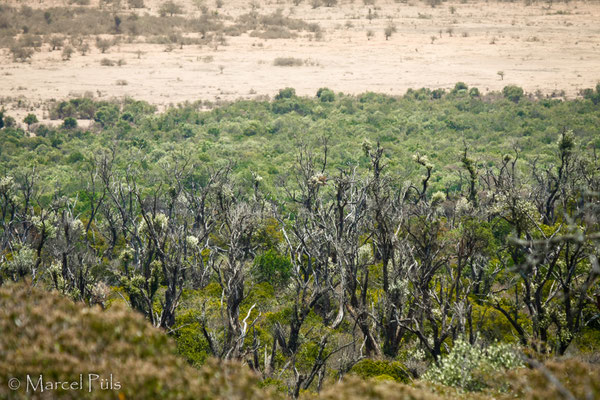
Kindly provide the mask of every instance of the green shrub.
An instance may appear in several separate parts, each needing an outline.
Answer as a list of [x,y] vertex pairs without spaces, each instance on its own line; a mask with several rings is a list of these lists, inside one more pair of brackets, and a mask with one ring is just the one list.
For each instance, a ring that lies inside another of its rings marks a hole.
[[[492,307],[483,305],[473,304],[472,311],[473,325],[478,327],[480,338],[484,341],[491,342],[498,341],[506,343],[516,343],[518,339],[514,334],[514,328],[502,313]],[[525,314],[517,315],[521,323],[526,317],[527,318]]]
[[594,105],[596,105],[600,103],[600,83],[598,83],[595,88],[595,90],[591,88],[587,88],[582,91],[582,93],[583,97],[592,101]]
[[176,329],[174,336],[176,341],[176,348],[177,354],[183,357],[193,366],[199,368],[208,360],[210,352],[210,348],[208,343],[202,332],[202,328],[197,319],[194,312],[190,311],[185,313],[177,317],[177,325],[180,327]]
[[462,82],[457,82],[451,92],[453,94],[464,93],[468,90],[468,86],[466,83]]
[[436,89],[432,91],[432,98],[435,99],[441,99],[445,93],[445,90],[441,88],[440,89]]
[[265,252],[257,256],[254,260],[252,271],[254,279],[258,282],[267,282],[274,286],[282,286],[286,285],[290,278],[291,274],[292,265],[290,260],[273,249],[270,249]]
[[16,120],[11,116],[7,116],[9,115],[5,116],[3,120],[3,124],[5,128],[12,128],[16,126]]
[[333,102],[335,98],[335,95],[333,91],[327,88],[320,88],[317,92],[316,96],[320,99],[321,102]]
[[84,160],[84,157],[80,152],[76,151],[78,152],[71,153],[67,159],[67,163],[71,164],[74,163]]
[[77,111],[75,106],[72,102],[62,101],[50,112],[51,118],[56,119],[63,119],[69,117],[75,117]]
[[394,380],[398,382],[406,383],[410,381],[409,374],[406,368],[401,363],[397,362],[378,360],[364,359],[355,364],[349,372],[365,379],[380,377],[384,375],[390,376]]
[[504,97],[516,103],[518,103],[521,98],[522,98],[524,93],[523,89],[517,86],[511,85],[507,86],[505,86],[502,91]]
[[294,111],[301,115],[306,115],[310,113],[310,108],[306,103],[299,99],[294,98],[292,99],[284,99],[276,101],[272,103],[272,109],[273,113],[278,114],[286,114]]
[[291,88],[287,87],[289,88],[280,89],[278,93],[275,97],[276,100],[285,99],[289,99],[296,96],[295,88]]
[[38,120],[35,114],[30,113],[25,117],[23,121],[28,127],[28,129],[29,129],[31,125],[37,123],[38,121]]
[[130,112],[128,111],[124,111],[121,116],[121,120],[129,122],[133,122],[134,120],[134,115]]
[[575,337],[573,344],[580,351],[584,354],[600,354],[600,330],[592,328],[584,328],[579,335]]
[[119,111],[116,105],[107,105],[100,107],[94,116],[94,121],[98,122],[101,126],[105,126],[114,124],[117,120],[119,115]]
[[243,134],[246,136],[263,135],[266,131],[264,124],[259,121],[255,120],[252,120],[247,123],[243,129]]
[[265,378],[259,383],[259,387],[264,388],[271,388],[278,392],[282,394],[287,394],[288,389],[286,384],[281,380],[279,379],[269,378]]

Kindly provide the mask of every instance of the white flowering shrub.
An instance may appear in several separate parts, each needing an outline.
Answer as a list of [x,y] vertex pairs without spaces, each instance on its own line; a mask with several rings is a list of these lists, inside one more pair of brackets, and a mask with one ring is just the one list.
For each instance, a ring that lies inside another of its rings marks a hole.
[[514,348],[508,344],[496,343],[485,348],[474,346],[463,340],[457,340],[451,352],[436,365],[432,365],[422,378],[426,380],[471,391],[481,390],[489,385],[485,382],[491,377],[506,370],[521,367],[522,361]]
[[[160,234],[165,232],[167,228],[169,219],[166,215],[162,213],[158,213],[153,217],[149,217],[151,218],[151,222],[156,233]],[[148,226],[145,219],[142,218],[138,227],[140,234],[149,234]]]
[[12,277],[12,279],[16,280],[20,277],[22,277],[31,272],[31,270],[34,264],[35,254],[34,250],[27,246],[24,246],[11,254],[7,263],[0,263],[0,273],[4,273]]
[[7,193],[11,191],[15,188],[14,178],[11,176],[5,176],[1,178],[0,179],[0,193],[5,194],[3,193]]
[[472,208],[470,204],[466,198],[462,197],[455,203],[456,214],[463,215],[469,214],[472,210]]
[[370,245],[369,244],[365,244],[358,249],[358,255],[359,263],[364,264],[370,264],[373,262],[372,255],[372,250]]
[[311,177],[309,183],[314,186],[323,186],[327,184],[327,177],[325,174],[321,173],[317,173]]
[[492,212],[509,218],[513,224],[525,227],[530,227],[534,223],[531,221],[540,221],[540,215],[535,205],[530,201],[519,197],[509,196],[505,194],[499,194],[496,199],[496,203],[492,208]]
[[192,236],[190,235],[186,237],[186,242],[189,247],[195,248],[197,247],[199,243],[199,240],[196,236]]
[[43,234],[48,238],[55,238],[57,229],[56,226],[57,220],[56,215],[53,214],[49,215],[42,213],[41,217],[36,215],[31,217],[31,223],[35,228],[39,234]]
[[432,195],[431,202],[433,205],[437,205],[445,201],[446,200],[446,196],[444,192],[438,191]]
[[73,232],[73,236],[79,236],[84,234],[85,230],[85,226],[81,220],[77,218],[70,220],[69,223],[70,227]]

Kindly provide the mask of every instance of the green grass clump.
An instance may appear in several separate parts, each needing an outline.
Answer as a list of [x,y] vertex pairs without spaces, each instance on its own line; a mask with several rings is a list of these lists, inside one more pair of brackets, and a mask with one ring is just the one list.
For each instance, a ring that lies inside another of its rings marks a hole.
[[392,361],[378,360],[364,359],[353,366],[350,372],[364,379],[372,378],[376,378],[379,380],[384,380],[383,377],[391,377],[394,381],[406,383],[410,380],[409,375],[405,367],[401,363]]

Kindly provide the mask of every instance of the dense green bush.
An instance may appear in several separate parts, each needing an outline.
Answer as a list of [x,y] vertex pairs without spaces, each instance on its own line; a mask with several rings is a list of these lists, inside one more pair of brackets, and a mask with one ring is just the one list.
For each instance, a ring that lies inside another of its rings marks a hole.
[[584,89],[582,92],[584,98],[591,100],[594,105],[598,105],[600,102],[600,83],[598,83],[595,88],[595,90],[591,88]]
[[119,113],[118,108],[114,105],[106,105],[108,106],[103,106],[98,109],[94,115],[94,121],[98,122],[102,127],[105,127],[114,124],[117,120]]
[[406,383],[410,381],[409,374],[406,368],[401,363],[393,361],[391,361],[364,359],[355,364],[350,371],[350,373],[354,374],[364,379],[375,378],[383,376],[388,376],[397,382]]
[[77,121],[75,118],[71,117],[66,117],[63,122],[63,127],[66,129],[73,129],[77,127]]
[[16,126],[16,121],[14,117],[7,115],[5,117],[4,115],[3,123],[4,127],[8,128],[12,128]]
[[451,92],[453,94],[463,94],[467,93],[468,87],[468,85],[463,82],[457,82]]
[[270,249],[254,258],[253,271],[254,278],[258,282],[267,282],[274,286],[284,286],[289,281],[292,266],[290,260],[273,249]]
[[518,103],[521,98],[522,98],[524,93],[523,89],[517,86],[511,85],[507,86],[505,86],[502,91],[504,97],[508,99],[513,102]]
[[38,122],[38,120],[35,114],[29,113],[23,120],[23,121],[28,127],[28,129],[34,124]]
[[333,91],[327,88],[321,88],[317,91],[316,95],[321,101],[322,102],[333,102],[335,99],[335,95]]
[[276,100],[284,99],[288,99],[296,96],[295,88],[291,88],[287,87],[289,88],[280,89],[278,93],[275,97]]

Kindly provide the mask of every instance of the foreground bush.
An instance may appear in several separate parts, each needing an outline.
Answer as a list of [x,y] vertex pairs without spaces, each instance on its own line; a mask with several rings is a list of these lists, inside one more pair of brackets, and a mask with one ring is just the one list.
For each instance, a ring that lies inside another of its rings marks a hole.
[[[517,398],[524,399],[554,399],[565,398],[565,394],[569,393],[577,399],[600,399],[600,365],[588,363],[576,359],[548,360],[542,367],[533,369],[520,369],[509,373],[505,380],[511,384],[511,389]],[[549,376],[559,381],[559,385],[549,382]]]
[[[22,285],[0,287],[0,398],[25,398],[26,378],[28,373],[35,383],[42,373],[44,382],[57,381],[79,381],[79,374],[84,374],[84,390],[47,390],[43,393],[37,392],[38,398],[47,399],[113,399],[117,398],[138,399],[232,399],[271,398],[269,393],[258,388],[258,378],[247,369],[236,363],[221,363],[210,361],[199,370],[194,369],[174,355],[174,344],[163,332],[150,326],[140,315],[117,305],[105,311],[76,304],[65,298]],[[92,391],[88,393],[87,376],[90,372],[100,376]],[[100,378],[110,379],[112,373],[113,390],[100,390]],[[12,378],[20,379],[21,387],[16,391],[10,391],[7,382]],[[118,381],[121,388],[115,389]]]
[[326,400],[366,399],[379,400],[427,400],[440,399],[442,398],[426,390],[414,388],[410,386],[393,382],[384,381],[380,382],[367,381],[356,378],[349,378],[336,385],[333,386],[322,392],[320,398]]

